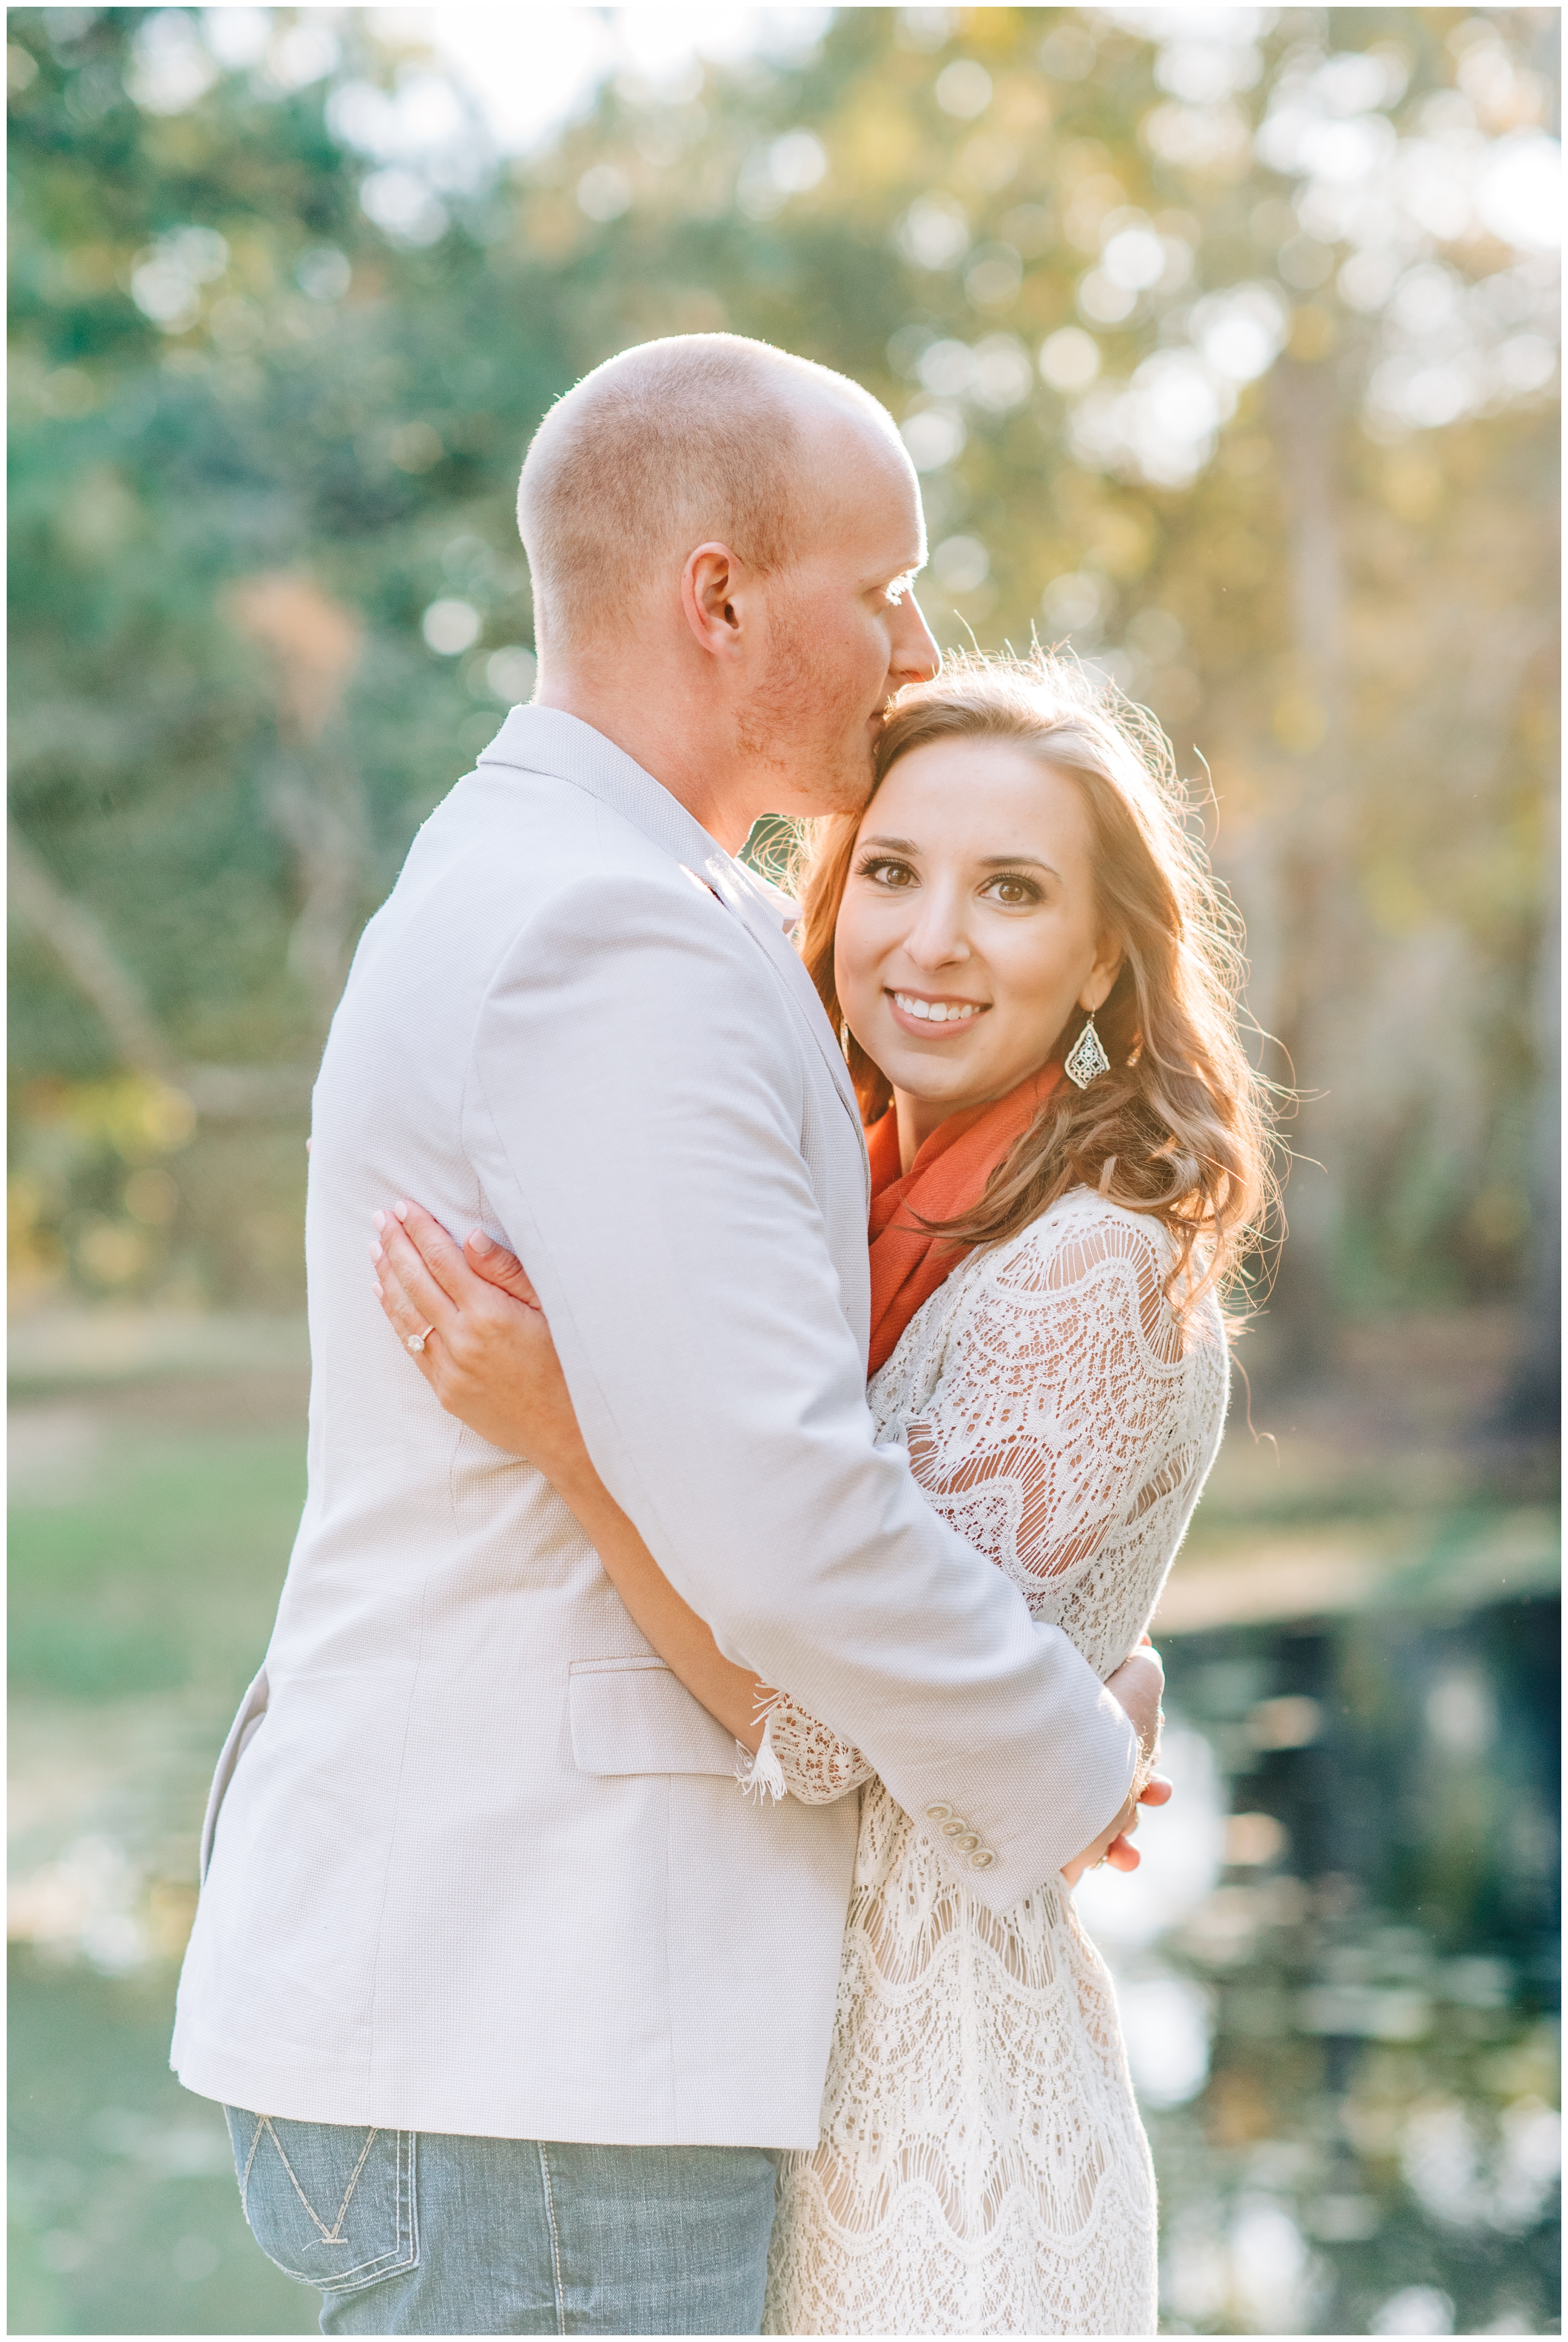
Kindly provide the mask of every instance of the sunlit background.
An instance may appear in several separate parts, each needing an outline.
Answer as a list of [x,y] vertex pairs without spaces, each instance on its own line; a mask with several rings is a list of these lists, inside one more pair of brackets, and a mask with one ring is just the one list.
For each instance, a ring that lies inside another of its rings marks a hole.
[[1162,1613],[1180,1797],[1149,1821],[1144,1868],[1089,1880],[1082,1906],[1115,1972],[1162,2178],[1164,2320],[1171,2333],[1542,2333],[1555,2330],[1556,11],[1544,9],[15,9],[8,16],[13,239],[11,1273],[13,1337],[13,2332],[287,2332],[310,2330],[315,2300],[272,2272],[245,2236],[220,2117],[165,2072],[173,1982],[194,1902],[195,1836],[207,1773],[265,1643],[301,1498],[305,1361],[301,1208],[307,1088],[359,929],[420,824],[533,684],[529,580],[510,518],[514,473],[546,404],[593,363],[636,339],[730,327],[848,370],[890,404],[922,476],[933,555],[924,605],[944,644],[1061,642],[1154,709],[1248,924],[1259,1062],[1301,1102],[1289,1124],[1291,1236],[1243,1357],[1250,1383]]

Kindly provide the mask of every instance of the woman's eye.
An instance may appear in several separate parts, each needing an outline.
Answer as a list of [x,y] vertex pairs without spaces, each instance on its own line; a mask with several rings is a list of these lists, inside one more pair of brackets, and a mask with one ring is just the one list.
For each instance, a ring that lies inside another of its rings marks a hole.
[[894,887],[901,887],[916,883],[915,874],[909,866],[901,862],[884,859],[871,859],[861,865],[859,875],[880,884]]
[[1033,881],[1019,876],[1004,875],[993,879],[986,890],[994,899],[1006,906],[1018,906],[1037,903],[1041,898],[1039,889]]

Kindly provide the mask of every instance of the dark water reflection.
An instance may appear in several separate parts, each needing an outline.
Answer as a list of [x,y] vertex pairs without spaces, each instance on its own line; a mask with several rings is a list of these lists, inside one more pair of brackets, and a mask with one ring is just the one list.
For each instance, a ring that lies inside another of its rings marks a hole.
[[[1084,1914],[1116,1969],[1163,2188],[1163,2320],[1170,2332],[1545,2332],[1558,2330],[1557,2183],[1556,1604],[1528,1600],[1443,1620],[1400,1613],[1284,1628],[1236,1627],[1176,1638],[1167,1646],[1182,1797],[1146,1829],[1148,1884],[1094,1879]],[[1148,1912],[1117,1910],[1130,1887]]]

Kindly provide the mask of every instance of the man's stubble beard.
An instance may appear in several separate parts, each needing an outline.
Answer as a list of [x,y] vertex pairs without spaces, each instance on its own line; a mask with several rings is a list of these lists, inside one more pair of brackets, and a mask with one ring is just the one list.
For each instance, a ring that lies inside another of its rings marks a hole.
[[868,800],[873,782],[872,742],[859,700],[814,651],[804,620],[781,617],[774,621],[774,654],[766,677],[742,708],[737,724],[737,746],[743,756],[762,774],[776,775],[782,789],[795,803],[770,809],[812,815],[860,814]]

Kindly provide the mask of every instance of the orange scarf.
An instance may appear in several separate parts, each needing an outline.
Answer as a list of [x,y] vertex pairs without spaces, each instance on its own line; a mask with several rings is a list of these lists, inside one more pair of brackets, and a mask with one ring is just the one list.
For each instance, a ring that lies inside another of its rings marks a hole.
[[[884,1364],[920,1307],[935,1292],[970,1249],[920,1225],[920,1221],[944,1221],[967,1213],[979,1202],[988,1178],[1018,1137],[1029,1127],[1063,1076],[1057,1064],[1031,1076],[1002,1099],[951,1116],[922,1144],[907,1174],[902,1173],[895,1107],[891,1107],[867,1132],[873,1196],[870,1216],[872,1317],[869,1371],[874,1373]],[[899,1212],[905,1204],[920,1220]]]

